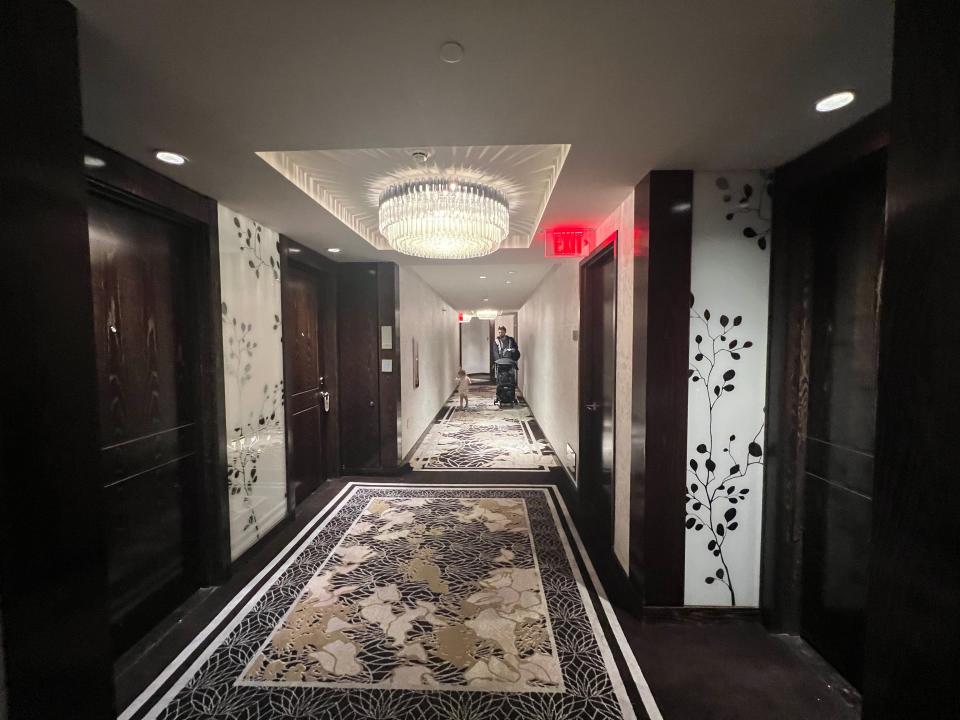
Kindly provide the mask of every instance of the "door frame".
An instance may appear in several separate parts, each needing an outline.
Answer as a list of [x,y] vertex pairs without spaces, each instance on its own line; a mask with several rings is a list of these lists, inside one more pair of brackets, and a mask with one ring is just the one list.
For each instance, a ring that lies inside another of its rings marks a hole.
[[[292,266],[299,270],[313,275],[318,281],[318,328],[323,334],[323,359],[325,386],[332,389],[333,397],[321,441],[324,451],[323,464],[325,480],[340,477],[340,443],[339,404],[340,394],[339,371],[337,293],[337,264],[313,250],[281,234],[280,241],[281,309],[282,314],[289,302],[289,270]],[[286,453],[287,518],[293,518],[296,504],[290,471],[292,459],[292,444],[287,436]],[[292,371],[290,357],[285,346],[283,352],[285,433],[288,435],[292,428],[290,404],[285,399]],[[285,330],[286,315],[281,318],[281,327]]]
[[770,280],[769,331],[767,365],[767,430],[765,434],[765,452],[760,587],[760,605],[765,626],[776,632],[799,633],[801,625],[802,569],[805,482],[806,434],[809,393],[813,301],[813,242],[807,216],[807,201],[826,177],[884,150],[889,146],[889,107],[882,108],[807,153],[775,169]]
[[85,168],[87,192],[178,224],[190,230],[196,241],[191,250],[195,267],[191,281],[193,294],[199,303],[195,313],[199,364],[198,421],[201,460],[197,487],[193,499],[197,502],[195,534],[188,537],[188,551],[193,555],[192,578],[197,587],[220,584],[230,576],[229,514],[226,484],[226,440],[219,254],[219,236],[216,201],[193,191],[87,137],[84,143],[84,152],[105,161],[102,168]]
[[[594,363],[590,361],[584,340],[584,329],[586,325],[584,314],[586,277],[587,270],[603,262],[610,254],[614,268],[613,339],[613,346],[616,350],[617,338],[617,310],[618,276],[617,259],[618,231],[614,231],[585,258],[579,262],[579,320],[577,409],[578,425],[578,455],[575,473],[575,479],[578,495],[582,495],[583,486],[580,480],[583,467],[583,455],[586,419],[583,401],[585,386],[590,379],[589,368],[594,367]],[[614,381],[613,398],[613,466],[611,472],[611,494],[609,526],[610,527],[609,552],[613,554],[613,541],[617,495],[616,490],[616,416],[617,387]]]

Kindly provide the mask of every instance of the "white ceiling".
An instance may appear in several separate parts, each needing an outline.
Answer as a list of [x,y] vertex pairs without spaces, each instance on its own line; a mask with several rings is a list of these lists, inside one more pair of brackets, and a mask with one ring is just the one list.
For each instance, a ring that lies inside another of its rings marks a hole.
[[388,243],[378,230],[378,201],[381,193],[391,185],[426,178],[452,178],[492,186],[506,197],[509,208],[509,233],[502,246],[506,248],[526,248],[530,246],[569,149],[569,145],[528,145],[524,146],[442,147],[423,147],[415,149],[428,155],[426,163],[415,161],[412,148],[376,148],[337,150],[275,151],[258,153],[266,162],[377,250],[389,249]]
[[[545,260],[541,262],[510,264],[455,263],[414,266],[414,270],[425,282],[433,287],[443,299],[457,309],[470,311],[483,308],[497,309],[502,311],[519,309],[548,272],[559,260]],[[561,262],[577,262],[577,260],[565,260]]]
[[[435,287],[453,274],[448,263],[434,280],[428,263],[375,249],[260,159],[255,152],[435,146],[570,144],[571,148],[540,225],[600,223],[651,168],[727,169],[772,167],[807,150],[889,100],[893,0],[682,0],[451,0],[310,2],[293,0],[74,0],[79,10],[84,119],[88,135],[309,246],[344,248],[337,260],[392,260],[414,266]],[[505,249],[470,264],[546,272],[541,240],[527,249]],[[826,116],[813,112],[814,100],[841,87],[856,89],[859,100],[849,108]],[[453,306],[471,308],[482,285],[464,268],[462,280],[444,296]],[[152,151],[161,146],[190,156],[188,165],[174,169],[152,160]],[[438,47],[448,39],[462,42],[467,54],[458,65],[441,62]]]

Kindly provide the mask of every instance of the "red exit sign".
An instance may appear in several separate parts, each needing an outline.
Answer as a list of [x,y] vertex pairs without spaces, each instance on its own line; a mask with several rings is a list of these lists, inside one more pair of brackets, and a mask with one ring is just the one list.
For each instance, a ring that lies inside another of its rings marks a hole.
[[579,257],[588,255],[595,239],[595,230],[585,228],[557,228],[545,231],[545,256],[549,258],[562,257]]

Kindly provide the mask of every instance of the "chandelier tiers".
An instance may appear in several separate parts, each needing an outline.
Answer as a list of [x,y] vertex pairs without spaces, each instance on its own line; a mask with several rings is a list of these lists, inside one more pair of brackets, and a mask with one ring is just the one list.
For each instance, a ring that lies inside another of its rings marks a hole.
[[381,193],[379,200],[379,229],[391,247],[404,254],[423,258],[446,259],[467,259],[487,255],[498,250],[509,231],[509,205],[504,195],[490,186],[455,179],[430,178],[393,185]]

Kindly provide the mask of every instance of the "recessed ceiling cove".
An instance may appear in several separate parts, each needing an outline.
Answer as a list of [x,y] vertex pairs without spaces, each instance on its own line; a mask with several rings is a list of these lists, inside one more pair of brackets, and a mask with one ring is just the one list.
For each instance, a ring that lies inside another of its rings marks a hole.
[[570,148],[569,144],[525,145],[390,148],[257,152],[260,157],[345,225],[378,250],[389,250],[390,246],[379,230],[378,208],[381,192],[392,186],[421,179],[440,178],[479,184],[493,188],[505,197],[509,206],[509,232],[501,248],[526,248],[530,246]]

